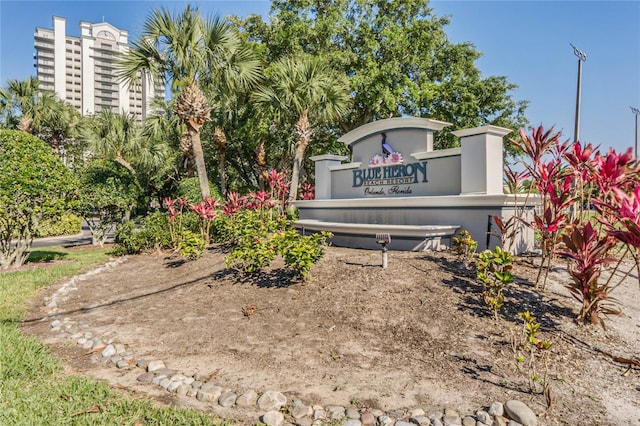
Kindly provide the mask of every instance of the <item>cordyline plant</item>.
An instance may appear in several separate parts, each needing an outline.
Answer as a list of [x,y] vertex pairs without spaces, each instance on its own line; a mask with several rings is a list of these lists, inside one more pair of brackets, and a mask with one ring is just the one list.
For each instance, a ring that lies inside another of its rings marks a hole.
[[[638,264],[638,252],[640,245],[640,189],[640,174],[637,160],[633,159],[631,149],[621,155],[612,149],[604,155],[590,144],[559,142],[560,134],[539,127],[529,136],[521,131],[519,141],[513,141],[525,153],[525,172],[519,175],[515,173],[507,174],[514,181],[524,176],[532,178],[532,185],[539,194],[541,205],[535,211],[533,219],[527,223],[542,235],[542,261],[536,283],[538,287],[542,276],[543,290],[552,255],[558,255],[569,260],[571,281],[567,286],[571,292],[582,304],[577,321],[602,324],[603,315],[618,312],[614,307],[610,292],[629,276],[629,270],[617,284],[611,283],[624,257],[629,252],[635,261],[634,267],[640,271]],[[618,253],[619,262],[603,276],[602,272],[615,261],[614,253],[622,248],[623,254]]]
[[302,199],[305,200],[314,200],[315,198],[315,187],[309,183],[305,183],[303,186],[302,193]]
[[636,262],[636,266],[638,269],[638,276],[640,276],[640,265],[638,262],[638,256],[640,249],[640,183],[629,194],[619,190],[614,191],[616,196],[614,208],[620,215],[617,225],[606,222],[606,217],[601,220],[606,227],[609,235],[624,243]]
[[[510,182],[510,186],[519,189],[518,181],[529,177],[533,183],[528,188],[525,200],[526,205],[533,189],[539,194],[541,206],[536,210],[532,221],[527,222],[524,215],[525,209],[521,209],[517,220],[524,222],[535,229],[541,237],[542,258],[538,275],[536,279],[536,287],[545,286],[548,269],[558,243],[560,230],[567,224],[567,208],[576,201],[568,189],[571,185],[570,172],[561,160],[568,147],[567,143],[560,143],[561,132],[554,133],[553,128],[546,131],[542,126],[532,129],[531,135],[527,135],[524,130],[520,130],[520,138],[510,141],[522,151],[525,159],[522,163],[525,169],[520,173],[515,173],[509,168],[506,175]],[[507,225],[515,227],[513,221]],[[502,229],[503,235],[506,229]]]
[[208,244],[210,243],[210,228],[212,221],[218,217],[217,209],[220,207],[220,203],[213,197],[205,197],[199,204],[190,204],[190,209],[197,214],[199,218],[201,235],[204,241]]
[[608,255],[614,244],[613,238],[607,235],[601,236],[589,221],[584,224],[572,224],[562,236],[563,247],[557,254],[573,262],[569,270],[572,281],[567,287],[573,296],[583,304],[577,319],[580,322],[588,321],[593,324],[599,323],[601,319],[600,314],[616,314],[621,311],[612,306],[609,294],[612,289],[608,281],[603,284],[599,282],[603,266],[611,263],[616,260]]
[[185,203],[186,205],[186,200],[182,198],[171,199],[167,197],[163,200],[168,213],[169,225],[172,243],[175,249],[182,233],[183,223],[183,218],[182,214]]

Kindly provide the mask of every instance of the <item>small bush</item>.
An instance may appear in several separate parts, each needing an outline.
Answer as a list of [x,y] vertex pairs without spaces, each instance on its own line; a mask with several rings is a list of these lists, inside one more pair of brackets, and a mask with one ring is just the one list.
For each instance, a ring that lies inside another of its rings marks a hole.
[[157,250],[170,247],[171,245],[171,237],[168,220],[167,216],[161,212],[158,211],[151,214],[144,219],[142,226],[142,233],[146,242],[145,248]]
[[248,273],[252,273],[259,272],[266,267],[275,259],[276,255],[275,247],[269,238],[259,239],[261,238],[249,239],[244,243],[239,245],[232,250],[231,254],[227,256],[225,263],[227,268],[234,267]]
[[193,260],[199,258],[203,253],[206,247],[206,243],[201,234],[199,233],[193,232],[187,229],[183,229],[181,233],[180,239],[177,245],[177,249],[180,254],[185,258]]
[[282,256],[286,265],[293,269],[295,273],[304,278],[309,272],[312,266],[320,260],[324,254],[324,248],[327,244],[327,239],[331,238],[332,234],[328,232],[316,233],[306,236],[302,236],[295,229],[291,229],[278,235],[277,250]]
[[473,257],[476,251],[478,245],[477,241],[473,240],[470,233],[466,230],[461,230],[458,235],[453,238],[453,244],[454,250],[458,257],[460,261],[469,262]]
[[475,263],[477,274],[477,278],[484,287],[482,295],[485,302],[493,312],[497,320],[499,310],[502,306],[504,302],[503,289],[514,280],[511,273],[513,257],[509,252],[503,250],[498,246],[494,251],[486,250],[479,254]]
[[118,255],[133,254],[141,253],[144,243],[141,237],[139,238],[134,221],[126,221],[126,222],[117,226],[115,237],[114,241],[116,245],[114,249],[114,254]]
[[167,216],[160,212],[155,212],[142,220],[140,227],[136,228],[134,221],[128,221],[118,226],[116,233],[115,240],[116,246],[114,250],[116,255],[133,254],[137,254],[143,251],[159,250],[171,246],[171,236]]
[[[189,200],[189,202],[197,204],[202,200],[202,195],[200,187],[198,177],[194,177],[192,178],[186,178],[181,180],[178,184],[176,191],[175,198],[180,198]],[[217,186],[210,182],[210,188],[211,196],[217,199],[221,199]]]
[[39,238],[44,237],[49,237],[67,235],[73,235],[77,234],[81,231],[82,219],[78,216],[71,213],[65,213],[56,218],[47,218],[41,221],[40,222],[38,228],[33,236]]

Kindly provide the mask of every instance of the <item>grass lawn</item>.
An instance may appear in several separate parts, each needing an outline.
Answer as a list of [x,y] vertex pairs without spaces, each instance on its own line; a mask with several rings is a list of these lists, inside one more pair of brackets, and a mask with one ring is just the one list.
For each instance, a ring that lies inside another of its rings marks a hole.
[[78,273],[109,258],[108,249],[70,250],[58,247],[32,251],[28,262],[42,262],[54,260],[65,260],[52,266],[0,273],[0,425],[11,425],[196,425],[229,424],[212,415],[184,409],[157,406],[150,400],[127,397],[111,389],[108,384],[81,376],[69,376],[64,374],[60,361],[50,354],[47,347],[35,339],[26,337],[19,329],[19,324],[25,314],[25,303],[37,290]]

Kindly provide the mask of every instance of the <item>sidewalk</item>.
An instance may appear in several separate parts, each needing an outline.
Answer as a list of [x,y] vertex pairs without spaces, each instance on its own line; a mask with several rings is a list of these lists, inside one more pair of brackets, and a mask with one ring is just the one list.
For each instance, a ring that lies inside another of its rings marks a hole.
[[[39,248],[55,246],[63,246],[67,247],[91,244],[92,240],[91,233],[87,225],[83,223],[80,233],[73,235],[40,238],[34,239],[31,248]],[[105,243],[112,243],[114,238],[114,233],[110,232]]]

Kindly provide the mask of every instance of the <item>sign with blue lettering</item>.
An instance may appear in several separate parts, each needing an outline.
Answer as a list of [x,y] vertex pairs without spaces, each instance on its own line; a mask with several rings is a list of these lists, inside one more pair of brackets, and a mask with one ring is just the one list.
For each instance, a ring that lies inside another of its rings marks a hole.
[[384,131],[366,135],[351,143],[352,153],[352,163],[341,165],[332,171],[331,192],[334,199],[349,198],[396,197],[438,195],[456,195],[460,193],[460,150],[428,151],[427,138],[432,136],[430,130],[414,128],[386,129]]

